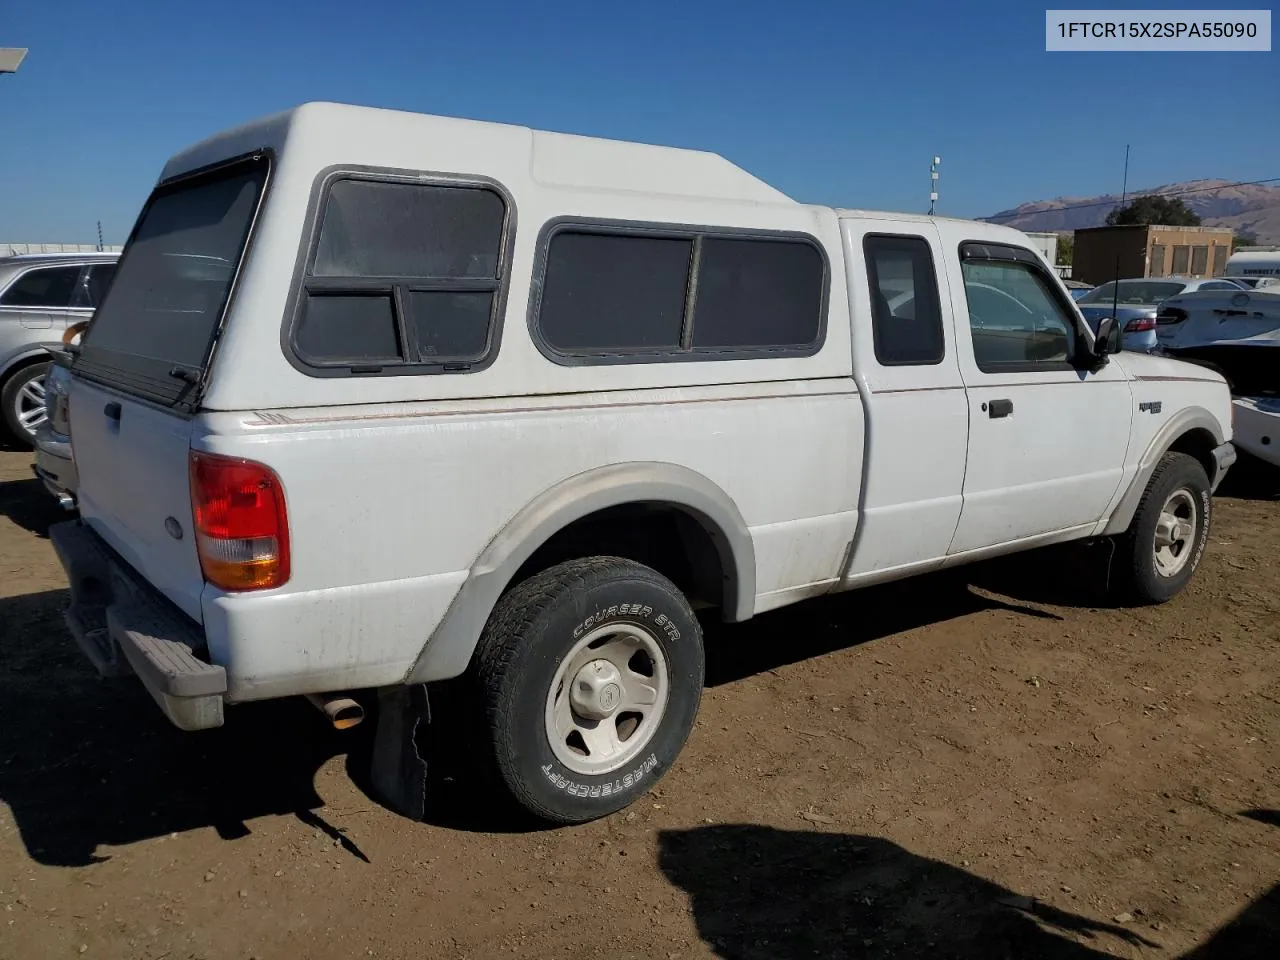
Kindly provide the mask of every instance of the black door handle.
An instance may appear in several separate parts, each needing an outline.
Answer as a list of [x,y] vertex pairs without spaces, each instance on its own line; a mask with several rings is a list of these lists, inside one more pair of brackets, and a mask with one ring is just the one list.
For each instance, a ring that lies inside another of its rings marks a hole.
[[990,419],[1001,418],[1011,415],[1013,411],[1013,404],[1011,400],[1004,399],[990,401],[987,406]]
[[121,417],[122,408],[119,402],[112,401],[107,403],[104,407],[103,412],[106,417],[112,420],[119,421]]

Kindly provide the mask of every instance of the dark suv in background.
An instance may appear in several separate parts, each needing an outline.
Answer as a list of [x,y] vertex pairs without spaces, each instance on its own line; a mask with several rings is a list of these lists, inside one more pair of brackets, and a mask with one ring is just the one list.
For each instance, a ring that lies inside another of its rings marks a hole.
[[50,365],[50,350],[60,348],[65,330],[73,324],[90,319],[114,273],[120,253],[98,253],[27,254],[0,258],[0,429],[21,446],[33,447],[37,429],[46,419],[44,380]]

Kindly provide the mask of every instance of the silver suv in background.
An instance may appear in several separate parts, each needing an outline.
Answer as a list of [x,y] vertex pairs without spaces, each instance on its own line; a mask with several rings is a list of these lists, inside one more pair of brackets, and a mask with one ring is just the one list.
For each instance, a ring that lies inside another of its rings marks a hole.
[[0,430],[22,446],[33,447],[37,429],[47,419],[44,381],[50,366],[50,350],[61,348],[63,334],[70,325],[89,320],[109,285],[120,255],[115,253],[31,254],[0,258]]

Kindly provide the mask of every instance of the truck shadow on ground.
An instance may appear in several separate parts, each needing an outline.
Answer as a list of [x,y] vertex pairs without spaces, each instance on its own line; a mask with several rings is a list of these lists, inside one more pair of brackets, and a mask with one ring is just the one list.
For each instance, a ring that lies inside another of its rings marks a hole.
[[1236,464],[1230,469],[1217,492],[1217,496],[1230,498],[1265,502],[1280,500],[1280,469],[1242,451]]
[[0,481],[0,516],[6,516],[17,526],[47,539],[50,524],[68,519],[72,516],[60,507],[41,481],[33,477],[31,479]]
[[[912,853],[881,837],[779,830],[755,825],[719,825],[659,834],[659,865],[670,881],[689,895],[699,935],[725,960],[778,960],[903,957],[955,958],[959,960],[1085,960],[1131,954],[1136,948],[1161,949],[1151,928],[1103,922],[1021,896],[965,870]],[[1280,954],[1280,885],[1254,903],[1182,960],[1269,960]]]
[[[314,787],[315,772],[330,758],[348,751],[354,742],[326,728],[315,711],[302,700],[247,705],[228,711],[228,726],[208,733],[187,734],[170,727],[140,685],[133,681],[101,682],[65,631],[61,619],[68,591],[57,590],[0,600],[0,696],[6,721],[0,725],[0,800],[9,806],[30,857],[45,865],[79,867],[107,858],[98,848],[125,845],[174,832],[213,827],[225,840],[247,835],[252,818],[289,813],[326,832],[356,856],[364,855],[316,812],[323,804]],[[348,756],[353,767],[364,762],[359,750]]]

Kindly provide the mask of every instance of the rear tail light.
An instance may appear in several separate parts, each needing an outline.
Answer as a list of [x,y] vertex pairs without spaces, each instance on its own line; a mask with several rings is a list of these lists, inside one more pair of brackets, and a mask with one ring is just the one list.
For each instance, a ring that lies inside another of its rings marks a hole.
[[1152,317],[1141,317],[1131,321],[1125,328],[1125,333],[1133,333],[1148,332],[1156,329],[1156,318]]
[[268,467],[251,461],[192,451],[190,458],[190,482],[197,548],[203,574],[209,583],[228,591],[264,589],[281,586],[288,580],[290,572],[289,538],[284,492],[278,476]]
[[1165,308],[1156,316],[1156,323],[1162,326],[1175,324],[1183,322],[1187,317],[1186,312],[1177,308]]

